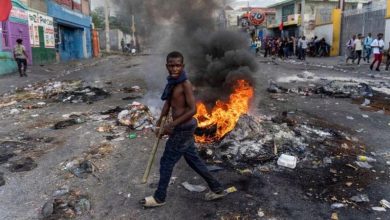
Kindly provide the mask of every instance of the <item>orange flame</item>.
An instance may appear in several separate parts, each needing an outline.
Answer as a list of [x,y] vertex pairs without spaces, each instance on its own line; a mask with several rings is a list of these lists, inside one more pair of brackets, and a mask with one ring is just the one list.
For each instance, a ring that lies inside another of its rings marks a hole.
[[207,128],[216,125],[216,131],[214,136],[209,136],[205,134],[201,136],[195,136],[196,142],[204,143],[208,143],[219,140],[224,137],[224,135],[234,129],[235,126],[241,115],[248,112],[250,100],[252,98],[254,91],[250,84],[244,80],[238,80],[233,92],[230,96],[228,102],[216,101],[215,105],[209,114],[206,107],[203,103],[197,103],[197,112],[194,117],[197,119],[199,128]]

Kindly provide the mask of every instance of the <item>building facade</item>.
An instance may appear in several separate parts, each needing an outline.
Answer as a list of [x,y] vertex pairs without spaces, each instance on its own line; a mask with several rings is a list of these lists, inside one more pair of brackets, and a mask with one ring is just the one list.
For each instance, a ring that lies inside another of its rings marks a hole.
[[[88,58],[92,57],[91,27],[92,25],[89,13],[90,6],[89,1],[71,0],[47,0],[47,14],[54,18],[55,45],[61,61],[66,61],[78,59]],[[89,6],[82,6],[82,1]]]
[[20,38],[23,40],[23,45],[25,46],[28,57],[28,63],[31,64],[32,62],[32,52],[30,42],[28,20],[28,10],[27,6],[18,0],[12,0],[12,7],[9,19],[4,22],[0,22],[1,26],[0,60],[0,74],[4,74],[16,71],[17,67],[15,62],[13,58],[13,49],[16,44],[16,40]]
[[[276,9],[276,13],[274,22],[268,25],[268,29],[271,29],[276,36],[281,36],[281,32],[278,27],[283,23],[283,36],[305,36],[308,38],[313,38],[316,34],[315,30],[317,26],[331,24],[332,11],[340,5],[338,0],[285,0],[268,7]],[[349,0],[345,2],[344,9],[347,10],[361,7],[370,1],[367,0]]]

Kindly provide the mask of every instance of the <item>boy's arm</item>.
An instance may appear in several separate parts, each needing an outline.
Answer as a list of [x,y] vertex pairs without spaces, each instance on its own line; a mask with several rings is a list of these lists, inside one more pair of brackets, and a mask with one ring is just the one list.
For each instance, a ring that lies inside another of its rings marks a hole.
[[185,122],[192,118],[196,113],[196,109],[195,98],[193,94],[192,85],[189,81],[185,81],[183,84],[184,93],[185,97],[186,104],[188,105],[188,108],[186,112],[179,117],[174,120],[169,126],[173,127],[172,128]]

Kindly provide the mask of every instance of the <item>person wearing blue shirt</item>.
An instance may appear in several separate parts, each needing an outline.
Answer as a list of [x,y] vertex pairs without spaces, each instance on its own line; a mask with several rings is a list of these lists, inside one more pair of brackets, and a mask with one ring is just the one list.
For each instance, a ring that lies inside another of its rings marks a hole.
[[371,33],[368,33],[368,36],[365,38],[363,43],[364,47],[364,53],[365,51],[364,57],[363,59],[368,63],[370,63],[370,57],[372,53],[372,49],[371,45],[373,41],[372,36],[371,38]]

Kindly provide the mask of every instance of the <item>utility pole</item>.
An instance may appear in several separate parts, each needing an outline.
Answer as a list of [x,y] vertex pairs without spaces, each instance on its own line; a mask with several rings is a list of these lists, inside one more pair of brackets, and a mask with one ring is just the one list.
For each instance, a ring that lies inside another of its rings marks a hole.
[[132,17],[132,26],[131,28],[132,32],[132,36],[133,46],[136,47],[136,43],[135,34],[136,30],[135,23],[135,18],[133,14]]
[[110,52],[110,35],[109,31],[110,33],[109,22],[109,12],[110,10],[108,0],[105,0],[105,28],[106,44],[106,52]]

